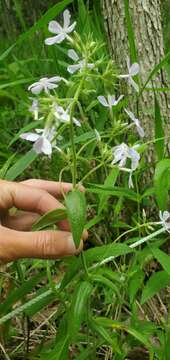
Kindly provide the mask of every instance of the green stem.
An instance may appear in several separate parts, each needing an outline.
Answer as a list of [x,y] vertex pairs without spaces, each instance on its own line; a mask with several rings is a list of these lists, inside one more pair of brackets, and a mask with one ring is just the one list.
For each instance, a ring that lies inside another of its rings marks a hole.
[[74,97],[71,105],[70,114],[70,133],[71,143],[73,158],[73,167],[72,176],[73,188],[77,187],[76,186],[77,173],[76,158],[76,149],[74,139],[74,128],[73,117],[75,106],[77,103],[80,93],[81,92],[84,80],[84,76],[81,80]]

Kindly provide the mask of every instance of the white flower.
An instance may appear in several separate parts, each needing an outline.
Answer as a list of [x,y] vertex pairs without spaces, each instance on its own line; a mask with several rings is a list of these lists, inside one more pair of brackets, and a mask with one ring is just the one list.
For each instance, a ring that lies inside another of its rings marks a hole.
[[39,81],[34,83],[28,87],[28,91],[29,90],[34,94],[38,94],[42,91],[44,90],[46,94],[49,94],[49,90],[50,90],[54,89],[58,87],[58,84],[55,84],[63,80],[65,81],[65,79],[59,76],[55,76],[50,78],[44,77],[46,78],[41,78]]
[[143,138],[145,135],[144,129],[141,127],[139,119],[136,118],[134,114],[130,111],[126,109],[124,109],[127,114],[135,124],[136,125],[137,131],[140,137]]
[[32,100],[32,104],[29,108],[29,111],[33,113],[34,115],[34,119],[37,120],[38,120],[39,105],[39,103],[37,99],[29,98]]
[[89,68],[90,69],[94,68],[94,64],[92,63],[86,63],[85,59],[80,60],[80,59],[77,53],[72,49],[71,48],[68,52],[68,56],[73,60],[78,63],[74,65],[69,65],[67,68],[68,72],[72,74],[76,72],[77,70],[81,70],[85,67]]
[[[65,111],[64,108],[62,106],[58,106],[56,103],[55,107],[55,111],[54,114],[56,118],[59,122],[68,123],[70,123],[70,116],[69,111],[70,113],[70,108],[68,107]],[[81,124],[74,116],[73,118],[73,122],[75,125],[80,127],[81,125]]]
[[140,69],[140,68],[138,63],[133,63],[131,66],[130,61],[130,60],[131,59],[127,58],[127,62],[128,74],[122,75],[117,76],[120,78],[127,78],[128,83],[138,92],[139,92],[139,87],[137,83],[133,80],[133,76],[137,75],[139,73]]
[[[129,172],[129,187],[133,187],[132,176],[133,171],[135,171],[138,166],[140,158],[140,156],[138,152],[135,149],[137,146],[130,147],[124,143],[114,147],[112,150],[114,158],[112,162],[112,166],[113,165],[117,163],[120,169],[126,172]],[[127,159],[130,159],[131,161],[131,168],[127,168],[125,167]]]
[[125,95],[120,95],[118,99],[116,100],[114,95],[107,95],[107,98],[103,96],[98,96],[97,98],[98,100],[103,106],[108,107],[111,109],[112,109],[112,107],[117,105],[119,102],[124,96]]
[[161,212],[160,210],[159,215],[161,221],[160,224],[162,224],[162,225],[165,229],[166,231],[170,232],[170,212],[166,211],[163,211],[163,214],[162,211]]
[[35,129],[36,133],[32,133],[30,132],[21,134],[20,137],[23,139],[34,143],[33,148],[37,154],[44,153],[44,154],[49,156],[50,157],[52,153],[52,147],[55,147],[55,142],[54,144],[53,140],[55,133],[55,128],[49,128],[45,127],[44,129]]
[[69,39],[68,33],[69,35],[74,29],[76,25],[76,22],[75,22],[71,25],[70,26],[70,21],[71,15],[69,11],[70,10],[65,10],[63,14],[64,24],[63,22],[63,27],[56,21],[50,21],[48,29],[51,33],[55,34],[57,35],[46,39],[45,42],[46,45],[52,45],[56,43],[58,44],[62,42],[65,38]]

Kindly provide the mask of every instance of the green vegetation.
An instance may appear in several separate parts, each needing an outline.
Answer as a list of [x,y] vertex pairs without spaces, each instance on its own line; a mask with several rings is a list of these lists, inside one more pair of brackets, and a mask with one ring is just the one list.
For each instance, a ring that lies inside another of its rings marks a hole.
[[[22,260],[11,263],[1,269],[0,286],[0,359],[60,360],[107,359],[119,360],[128,359],[149,359],[168,360],[170,344],[169,299],[170,271],[170,258],[168,254],[168,243],[170,226],[168,208],[170,161],[166,156],[162,116],[158,100],[155,94],[155,137],[150,142],[146,140],[140,123],[133,114],[123,111],[129,108],[131,103],[137,104],[149,81],[164,66],[168,67],[170,52],[148,75],[148,80],[136,92],[132,86],[133,97],[127,94],[127,77],[123,78],[118,65],[113,63],[107,47],[99,1],[89,2],[65,0],[55,3],[49,0],[48,9],[39,0],[33,20],[40,18],[35,24],[22,6],[22,1],[15,0],[13,10],[18,22],[18,26],[7,24],[4,17],[1,29],[0,98],[1,109],[0,124],[1,135],[0,152],[0,175],[2,179],[19,181],[28,178],[40,178],[51,180],[73,182],[74,190],[64,198],[65,209],[56,210],[44,215],[33,227],[33,231],[51,227],[55,229],[57,220],[69,219],[75,243],[78,248],[84,227],[90,233],[81,255],[57,260]],[[62,42],[49,46],[44,43],[45,39],[56,35],[48,32],[48,23],[55,18],[62,25],[64,9],[69,9],[72,15],[71,24],[76,21],[76,29]],[[37,127],[48,130],[46,137],[54,148],[51,156],[39,148],[41,154],[37,154],[35,145],[22,135],[29,132],[36,134]],[[31,93],[27,87],[45,77],[61,76],[57,88]],[[125,1],[127,26],[132,64],[137,62],[133,28],[130,20],[128,2]],[[154,175],[144,186],[143,177],[150,167],[145,160],[150,146],[154,147],[153,169]],[[140,83],[140,73],[136,64],[134,76],[128,76],[129,83],[138,87]],[[32,102],[29,97],[38,98],[38,111],[36,106],[30,110]],[[86,188],[85,193],[78,190],[79,183]],[[73,73],[71,66],[76,64],[80,67]],[[75,53],[69,53],[70,47],[79,55],[76,61]]]

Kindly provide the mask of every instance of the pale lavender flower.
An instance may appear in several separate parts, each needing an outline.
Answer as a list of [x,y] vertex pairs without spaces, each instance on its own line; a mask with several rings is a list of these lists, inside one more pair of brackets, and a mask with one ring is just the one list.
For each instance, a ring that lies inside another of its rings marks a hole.
[[37,99],[31,98],[30,99],[32,100],[32,104],[29,108],[29,111],[33,113],[34,115],[34,119],[37,120],[38,120],[39,105],[39,103]]
[[127,114],[134,123],[135,123],[137,131],[140,137],[143,138],[145,135],[144,129],[141,127],[139,119],[136,118],[134,114],[130,111],[126,109],[124,109]]
[[54,141],[53,143],[53,139],[55,134],[55,128],[49,128],[45,127],[44,129],[38,129],[34,130],[36,131],[35,133],[31,133],[31,132],[21,134],[20,137],[21,138],[23,139],[34,143],[33,148],[37,154],[43,153],[48,156],[51,157],[52,151],[52,147],[56,147]]
[[[70,109],[69,107],[65,110],[63,107],[56,104],[54,107],[55,111],[54,110],[54,114],[58,122],[69,123],[70,123]],[[73,118],[73,122],[75,125],[80,127],[81,125],[81,124],[74,116]]]
[[131,66],[130,61],[130,60],[131,59],[127,58],[127,62],[128,74],[122,75],[117,76],[120,78],[123,78],[127,79],[127,80],[130,86],[131,85],[138,93],[139,91],[139,87],[137,83],[133,80],[133,76],[137,75],[139,73],[140,69],[140,68],[138,63],[133,63]]
[[159,215],[161,221],[160,224],[162,224],[163,228],[170,233],[170,212],[166,211],[161,212],[160,210]]
[[66,9],[63,14],[63,27],[56,21],[50,21],[48,29],[50,33],[56,34],[55,36],[48,38],[45,40],[45,44],[48,45],[52,45],[56,43],[58,44],[62,42],[63,40],[68,39],[69,39],[69,35],[74,29],[76,25],[76,22],[70,24],[70,21],[71,15],[68,9]]
[[[112,165],[117,164],[120,169],[126,172],[129,172],[129,187],[133,187],[132,176],[133,171],[135,171],[139,164],[140,156],[138,152],[135,149],[137,146],[130,147],[124,143],[114,147],[112,150],[114,158],[112,162]],[[130,159],[131,161],[131,168],[127,168],[125,167],[127,159]]]
[[94,64],[92,63],[86,63],[85,59],[80,60],[80,59],[77,53],[72,49],[71,48],[68,52],[68,56],[74,61],[78,63],[77,64],[71,65],[70,64],[67,68],[67,71],[72,74],[79,70],[81,70],[86,67],[90,69],[94,68]]
[[117,105],[124,96],[125,95],[120,95],[118,99],[116,101],[116,99],[114,95],[107,95],[107,97],[102,96],[98,96],[97,98],[100,103],[104,106],[109,108],[112,109],[112,107]]
[[46,78],[41,78],[39,81],[34,83],[28,87],[28,91],[29,90],[34,94],[38,94],[42,91],[44,90],[46,94],[49,94],[49,90],[50,90],[54,89],[58,87],[58,83],[62,80],[66,81],[65,80],[65,79],[59,76],[55,76],[50,78],[44,77]]

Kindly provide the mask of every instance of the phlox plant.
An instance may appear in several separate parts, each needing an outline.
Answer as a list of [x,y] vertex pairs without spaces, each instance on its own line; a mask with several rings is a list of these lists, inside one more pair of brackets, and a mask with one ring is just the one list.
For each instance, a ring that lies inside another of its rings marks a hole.
[[[40,311],[51,306],[53,310],[45,323],[47,332],[50,327],[57,329],[55,335],[47,343],[45,336],[42,345],[35,346],[29,358],[45,360],[86,359],[103,358],[119,360],[127,358],[131,349],[140,347],[145,351],[149,359],[164,359],[160,354],[167,345],[168,334],[168,321],[163,316],[155,315],[152,301],[155,295],[162,305],[158,292],[170,283],[169,256],[158,248],[164,244],[170,231],[170,214],[167,208],[167,194],[169,185],[165,183],[163,200],[160,195],[161,181],[170,165],[170,159],[161,159],[156,168],[153,187],[143,185],[143,174],[145,170],[145,161],[148,148],[155,140],[148,142],[136,105],[140,92],[140,65],[136,62],[132,63],[127,53],[127,66],[122,74],[103,49],[106,44],[93,38],[92,32],[83,37],[76,31],[76,21],[72,20],[70,12],[67,8],[59,21],[51,20],[48,27],[49,35],[44,41],[45,46],[63,49],[66,67],[65,74],[44,74],[28,87],[29,106],[28,111],[33,118],[28,132],[23,128],[15,138],[21,144],[30,143],[29,152],[8,170],[9,163],[2,171],[7,179],[14,179],[15,175],[20,175],[33,160],[41,158],[42,164],[47,158],[49,168],[53,157],[60,158],[62,165],[57,171],[59,182],[70,178],[74,188],[64,199],[65,209],[58,209],[46,214],[34,224],[33,230],[39,230],[49,227],[56,228],[57,221],[68,217],[76,247],[79,245],[84,227],[89,231],[89,237],[85,249],[79,256],[56,261],[46,261],[45,272],[43,262],[25,262],[16,265],[20,275],[25,267],[29,278],[25,278],[19,289],[14,288],[0,307],[0,325],[6,326],[10,321],[23,313],[28,322]],[[149,277],[148,262],[156,258],[162,268]],[[149,209],[153,207],[153,196],[158,201],[154,203],[155,215],[154,218]],[[27,295],[37,286],[37,290],[28,300]],[[12,309],[14,303],[18,302],[21,297],[23,302],[18,306]],[[85,193],[80,192],[79,185],[85,185]],[[54,276],[60,270],[59,280]],[[151,309],[148,316],[147,308]],[[15,348],[12,353],[15,357]]]

